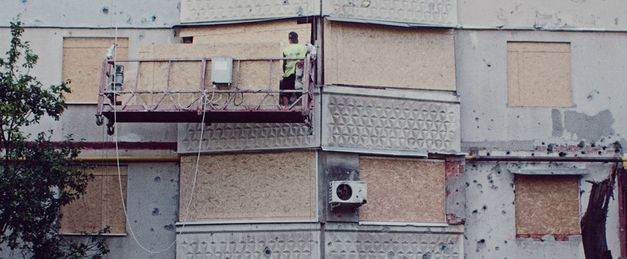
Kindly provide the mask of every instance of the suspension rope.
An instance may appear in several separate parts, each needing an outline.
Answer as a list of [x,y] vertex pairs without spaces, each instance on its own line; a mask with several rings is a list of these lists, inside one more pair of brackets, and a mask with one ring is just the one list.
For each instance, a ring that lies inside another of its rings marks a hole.
[[[176,243],[176,239],[164,248],[157,250],[152,250],[145,247],[138,239],[130,223],[124,194],[122,182],[118,138],[118,130],[114,130],[115,153],[116,157],[116,163],[118,178],[120,197],[122,206],[127,226],[132,238],[141,249],[150,254],[157,254],[165,252],[171,249]],[[189,213],[194,195],[199,167],[199,162],[201,153],[202,141],[204,133],[205,123],[205,110],[207,102],[206,89],[202,94],[203,111],[200,134],[198,142],[198,151],[196,159],[194,174],[191,187],[189,200],[186,206],[185,218],[181,228],[181,232],[183,231],[189,218]],[[117,19],[114,20],[113,16],[115,15],[114,8],[114,0],[111,0],[111,24],[114,29],[114,45],[112,58],[113,72],[111,76],[113,85],[115,87],[115,69],[117,57],[118,28]],[[113,86],[113,125],[115,125],[117,121],[117,96],[118,89]],[[212,99],[213,101],[214,94],[212,94]]]

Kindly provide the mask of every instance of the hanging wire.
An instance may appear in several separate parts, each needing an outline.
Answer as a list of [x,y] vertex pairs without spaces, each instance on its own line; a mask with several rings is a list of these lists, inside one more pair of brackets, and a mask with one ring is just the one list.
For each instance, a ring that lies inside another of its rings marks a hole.
[[[157,254],[165,252],[171,249],[176,243],[176,239],[163,249],[153,250],[146,248],[138,239],[130,223],[126,203],[124,196],[121,173],[118,137],[118,130],[114,130],[114,136],[116,160],[120,197],[127,226],[132,238],[140,248],[150,254]],[[207,96],[206,91],[203,91],[201,99],[203,104],[203,115],[202,115],[200,135],[198,143],[198,153],[196,159],[195,167],[189,201],[186,206],[186,215],[181,228],[181,233],[184,229],[189,216],[189,212],[194,195],[197,178],[199,167],[199,162],[201,153],[202,141],[204,133],[205,121],[205,110],[207,102]],[[117,19],[114,24],[114,21],[113,15],[115,15],[114,8],[114,0],[111,0],[111,23],[114,28],[114,43],[113,60],[112,64],[115,70],[117,55],[118,30]],[[117,121],[117,90],[114,86],[113,91],[113,125],[115,125]],[[112,81],[115,82],[115,73],[112,73]]]

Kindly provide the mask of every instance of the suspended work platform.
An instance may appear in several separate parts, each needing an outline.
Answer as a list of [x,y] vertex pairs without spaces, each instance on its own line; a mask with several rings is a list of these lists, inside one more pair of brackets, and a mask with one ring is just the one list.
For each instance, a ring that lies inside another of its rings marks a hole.
[[[313,107],[313,91],[315,84],[315,58],[308,54],[304,59],[272,58],[260,58],[238,59],[227,57],[218,57],[194,59],[163,59],[105,60],[102,66],[96,119],[97,125],[102,125],[107,118],[108,134],[113,134],[115,123],[302,123],[310,124]],[[279,86],[283,70],[283,62],[296,61],[296,77],[293,90],[280,90]],[[287,96],[290,101],[280,103],[281,96]]]

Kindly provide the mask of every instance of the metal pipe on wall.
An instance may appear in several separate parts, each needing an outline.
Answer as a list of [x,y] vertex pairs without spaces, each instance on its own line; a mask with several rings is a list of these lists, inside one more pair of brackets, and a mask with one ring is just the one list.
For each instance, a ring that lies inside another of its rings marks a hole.
[[466,156],[466,161],[493,161],[530,162],[599,162],[603,163],[612,162],[620,162],[627,163],[627,157],[565,157],[543,156]]

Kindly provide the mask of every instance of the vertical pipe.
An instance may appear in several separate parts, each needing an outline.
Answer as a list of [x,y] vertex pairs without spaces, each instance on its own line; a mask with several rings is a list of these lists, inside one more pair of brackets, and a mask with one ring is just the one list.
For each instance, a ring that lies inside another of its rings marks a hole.
[[97,111],[96,115],[102,115],[103,108],[104,104],[104,93],[107,82],[107,78],[106,74],[107,74],[108,63],[106,59],[102,62],[101,73],[101,75],[99,89],[98,102]]
[[[203,110],[204,105],[203,105],[206,100],[203,98],[204,92],[204,82],[206,78],[206,73],[207,59],[203,58],[201,62],[200,80],[199,85],[199,91],[201,95],[200,99],[201,103],[198,105],[197,110],[198,115],[201,115],[201,112],[206,112]],[[201,127],[203,126],[202,124]]]

